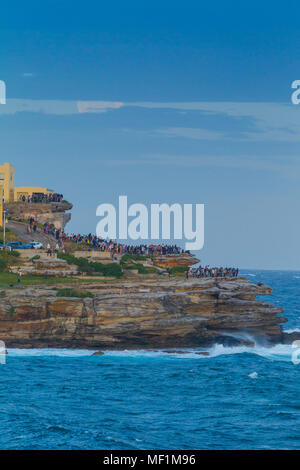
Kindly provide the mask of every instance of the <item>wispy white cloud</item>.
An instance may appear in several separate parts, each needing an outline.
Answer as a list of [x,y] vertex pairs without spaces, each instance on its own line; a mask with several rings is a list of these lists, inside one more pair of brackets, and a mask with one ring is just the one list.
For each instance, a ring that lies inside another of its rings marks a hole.
[[32,77],[36,76],[36,74],[31,72],[26,72],[22,73],[22,76],[25,77]]
[[233,133],[231,123],[225,121],[224,129],[215,130],[211,121],[207,128],[201,127],[171,127],[155,129],[148,129],[147,132],[159,134],[168,137],[181,137],[189,139],[208,140],[224,140],[245,141],[300,142],[300,107],[287,103],[211,102],[134,102],[108,101],[76,101],[54,100],[35,100],[7,99],[7,104],[0,107],[0,114],[13,114],[26,111],[61,115],[93,113],[102,113],[119,110],[124,107],[134,107],[148,109],[173,109],[177,112],[198,111],[203,114],[207,114],[211,116],[234,119],[239,122],[239,130]]
[[259,157],[252,155],[230,156],[202,155],[179,155],[157,154],[144,155],[140,158],[130,159],[109,159],[103,163],[108,166],[126,166],[131,165],[135,166],[144,165],[160,165],[175,166],[185,168],[217,167],[218,168],[245,169],[253,171],[270,171],[278,173],[282,176],[289,178],[300,178],[300,158],[297,156],[279,156]]
[[169,128],[157,129],[155,132],[159,134],[168,136],[172,137],[182,137],[195,139],[202,140],[218,140],[226,137],[226,133],[222,132],[219,132],[207,129],[199,128],[172,127],[167,127]]
[[101,101],[81,101],[77,102],[77,108],[79,113],[103,113],[110,109],[119,109],[124,106],[125,106],[125,103],[121,102]]

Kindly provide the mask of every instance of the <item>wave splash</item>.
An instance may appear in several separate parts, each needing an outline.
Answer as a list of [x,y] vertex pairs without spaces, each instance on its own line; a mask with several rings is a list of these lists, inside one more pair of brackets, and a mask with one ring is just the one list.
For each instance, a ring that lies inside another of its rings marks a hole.
[[[105,350],[103,356],[94,356],[93,359],[98,360],[107,357],[165,357],[181,359],[193,359],[208,360],[222,356],[228,355],[245,354],[253,354],[270,360],[285,361],[291,361],[292,350],[291,345],[278,344],[270,347],[261,345],[255,342],[253,338],[252,339],[256,345],[252,346],[225,346],[221,344],[216,344],[209,348],[187,348],[189,349],[182,348],[178,353],[178,349],[158,350]],[[8,349],[8,359],[11,357],[41,357],[54,356],[64,358],[78,358],[91,357],[96,350],[83,350],[44,348],[46,349]]]

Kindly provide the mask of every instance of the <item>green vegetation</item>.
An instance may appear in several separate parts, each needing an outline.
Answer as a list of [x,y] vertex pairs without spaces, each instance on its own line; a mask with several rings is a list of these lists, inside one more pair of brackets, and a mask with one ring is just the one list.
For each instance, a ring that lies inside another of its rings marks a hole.
[[[69,285],[76,285],[80,286],[84,282],[85,284],[89,284],[93,285],[99,283],[104,284],[108,282],[111,283],[111,280],[100,279],[96,277],[89,279],[76,278],[56,277],[48,277],[32,275],[26,275],[24,274],[21,278],[21,286],[25,287],[28,286],[41,285],[46,286]],[[14,273],[8,272],[0,272],[0,288],[16,287],[20,275]]]
[[86,258],[81,257],[77,258],[70,254],[57,253],[58,258],[63,259],[69,264],[78,266],[79,270],[83,272],[87,273],[91,275],[96,274],[100,274],[104,276],[110,276],[120,278],[123,274],[122,269],[120,265],[115,263],[110,263],[105,265],[98,262],[94,262],[90,261]]
[[1,250],[0,253],[0,272],[4,272],[7,271],[10,266],[16,263],[16,259],[20,256],[19,252],[13,251],[7,251]]
[[32,261],[40,259],[40,255],[36,255],[32,257],[31,260]]
[[138,254],[134,254],[126,253],[126,254],[122,256],[120,263],[122,265],[126,264],[126,263],[134,261],[146,261],[149,256],[146,256]]
[[148,268],[140,264],[132,264],[130,265],[126,265],[122,267],[127,270],[137,270],[139,274],[147,274],[152,272],[156,272],[157,271],[153,268]]
[[15,310],[13,306],[12,305],[7,313],[7,315],[11,317],[15,314]]
[[73,241],[69,240],[64,241],[64,245],[66,252],[71,254],[76,251],[88,251],[92,248],[88,245],[83,243],[77,243]]
[[63,288],[58,290],[56,296],[59,297],[69,297],[88,298],[93,298],[94,296],[94,294],[92,292],[84,290],[79,289],[67,288]]
[[[10,241],[22,241],[23,243],[23,240],[19,238],[19,236],[15,233],[6,228],[6,243]],[[3,228],[0,228],[0,243],[3,244]]]
[[175,275],[181,275],[185,274],[185,272],[189,269],[188,265],[187,267],[183,266],[174,266],[169,269],[170,274]]

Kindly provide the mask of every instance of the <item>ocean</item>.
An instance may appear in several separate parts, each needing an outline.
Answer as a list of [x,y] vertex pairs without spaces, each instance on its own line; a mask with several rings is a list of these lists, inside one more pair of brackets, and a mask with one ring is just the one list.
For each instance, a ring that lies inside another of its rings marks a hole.
[[[194,350],[187,350],[185,354],[172,355],[158,351],[107,351],[104,356],[92,356],[92,351],[78,350],[21,350],[9,349],[5,364],[0,364],[0,449],[146,449],[300,449],[300,365],[295,365],[291,360],[291,346],[279,345],[269,348],[258,345],[254,348],[240,347],[232,348],[216,345],[210,349],[210,357],[196,355]],[[261,281],[274,288],[274,295],[262,298],[285,308],[284,314],[290,321],[283,326],[285,330],[300,330],[300,272],[260,271],[240,271],[253,282]]]

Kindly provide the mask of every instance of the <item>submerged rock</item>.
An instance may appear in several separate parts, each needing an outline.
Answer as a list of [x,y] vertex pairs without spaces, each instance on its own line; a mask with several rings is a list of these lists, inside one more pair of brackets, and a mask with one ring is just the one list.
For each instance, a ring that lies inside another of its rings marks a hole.
[[174,354],[186,354],[187,352],[188,351],[180,350],[166,350],[162,351],[163,353]]
[[282,335],[282,343],[285,344],[291,344],[295,341],[299,341],[300,339],[300,332],[298,331],[294,331],[292,332],[283,332]]

